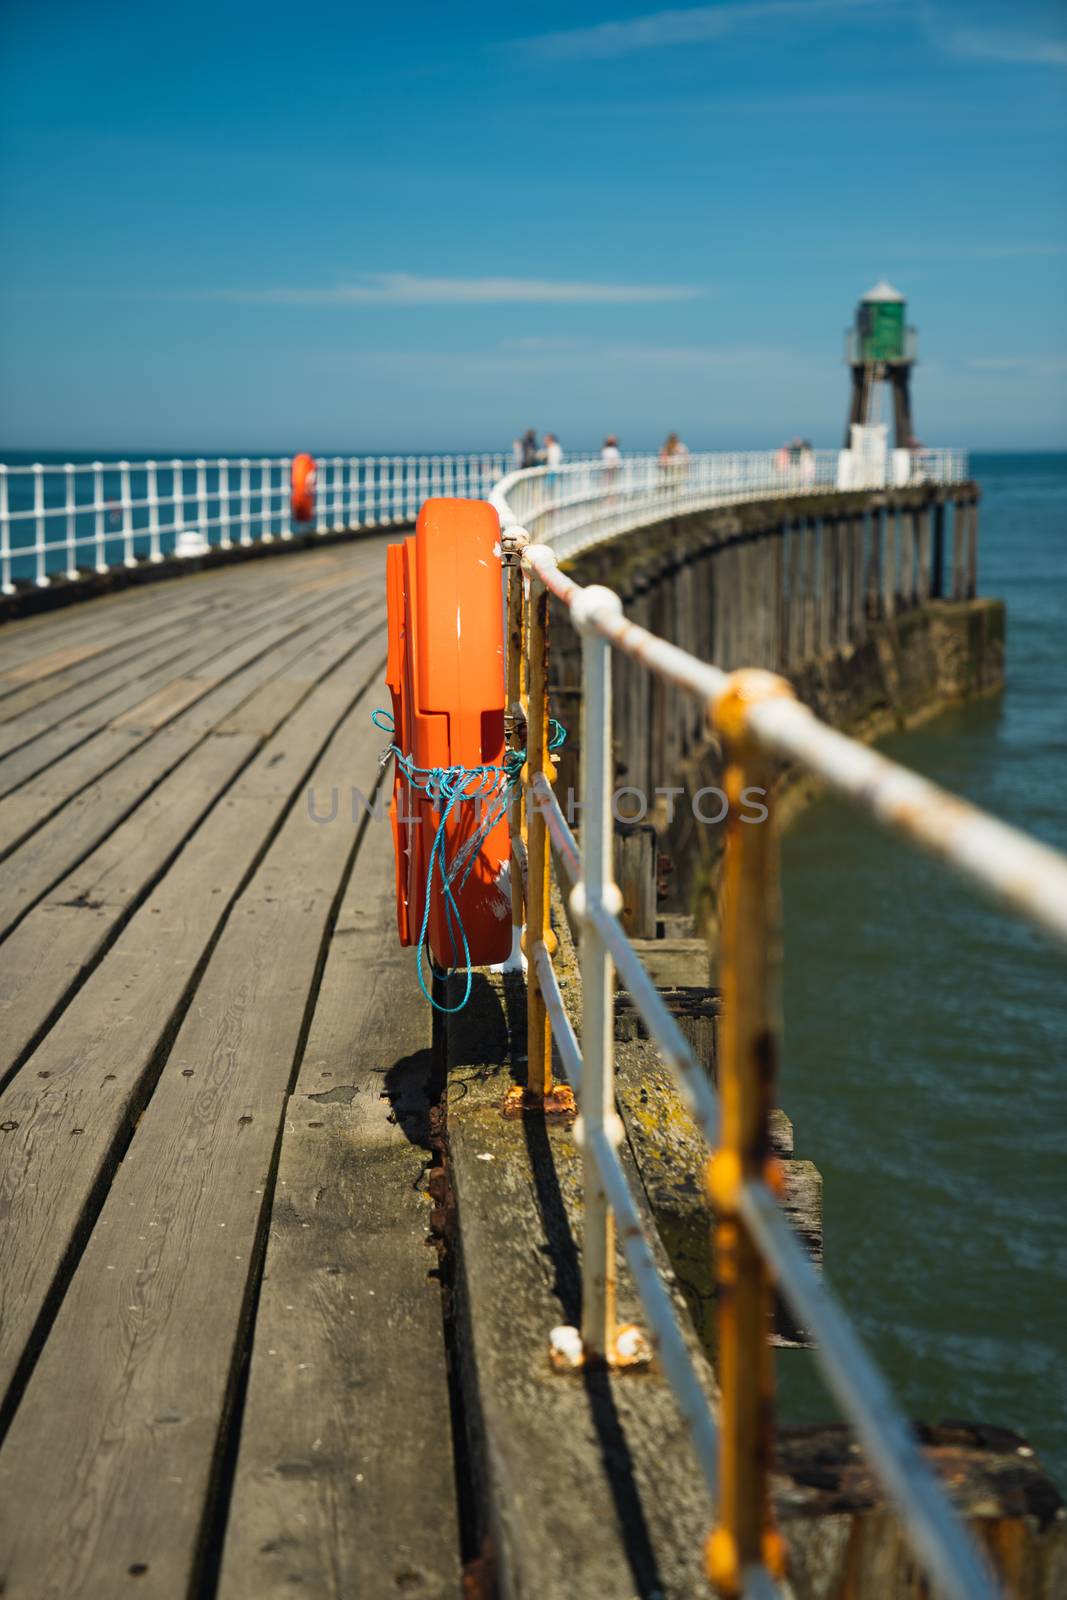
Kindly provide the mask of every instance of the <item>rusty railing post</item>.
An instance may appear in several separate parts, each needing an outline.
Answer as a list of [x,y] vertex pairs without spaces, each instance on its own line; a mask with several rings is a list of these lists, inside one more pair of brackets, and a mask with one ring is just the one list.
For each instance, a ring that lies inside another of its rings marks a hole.
[[522,776],[526,799],[527,869],[527,911],[523,947],[528,963],[527,1033],[527,1094],[531,1099],[541,1100],[552,1091],[551,1026],[541,989],[534,954],[537,945],[543,942],[550,956],[555,953],[556,941],[550,925],[550,858],[545,819],[536,801],[531,801],[530,788],[534,776],[541,771],[551,785],[557,773],[548,753],[548,693],[549,593],[538,577],[531,573],[527,600],[528,698],[526,760]]
[[[524,751],[526,743],[524,620],[524,577],[521,567],[521,551],[528,541],[524,532],[516,531],[502,534],[507,587],[506,729],[508,746],[513,751]],[[521,964],[520,952],[525,910],[527,860],[524,790],[521,782],[514,787],[509,813],[509,826],[511,842],[510,884],[513,934],[511,965],[517,967]]]
[[[720,1143],[708,1166],[708,1189],[715,1211],[714,1238],[717,1333],[717,1374],[722,1394],[718,1523],[709,1537],[706,1555],[708,1576],[720,1595],[734,1597],[744,1593],[746,1569],[763,1564],[774,1577],[782,1572],[783,1545],[771,1522],[769,1479],[773,1439],[774,1367],[769,1335],[772,1298],[771,1276],[737,1209],[741,1187],[748,1180],[763,1179],[780,1189],[778,1165],[770,1158],[769,1121],[778,1057],[780,933],[777,837],[770,808],[768,764],[747,734],[748,711],[759,701],[793,694],[785,680],[764,671],[734,672],[725,693],[716,700],[711,721],[725,751],[724,789],[729,803],[722,882],[719,974],[723,1008],[719,1067]],[[755,820],[754,799],[767,808],[763,820]]]
[[582,882],[572,894],[571,905],[581,920],[580,959],[582,982],[582,1044],[583,1062],[579,1121],[574,1131],[583,1153],[582,1344],[587,1361],[613,1361],[616,1347],[616,1225],[593,1146],[596,1138],[605,1136],[617,1147],[624,1133],[615,1109],[614,1023],[615,976],[612,958],[594,919],[599,910],[618,917],[623,899],[614,879],[612,661],[611,644],[594,628],[596,614],[622,616],[622,602],[612,590],[590,585],[573,604],[570,615],[582,642],[581,781],[583,816],[581,828]]

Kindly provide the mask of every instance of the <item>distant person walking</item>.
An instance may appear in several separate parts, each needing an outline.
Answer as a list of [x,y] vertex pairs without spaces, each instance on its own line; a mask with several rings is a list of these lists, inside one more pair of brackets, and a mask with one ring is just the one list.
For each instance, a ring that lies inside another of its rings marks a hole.
[[671,432],[667,437],[659,453],[659,463],[662,468],[671,469],[683,468],[688,459],[689,455],[688,448],[681,440],[677,433]]
[[600,478],[602,487],[609,491],[613,488],[617,477],[621,459],[621,455],[616,435],[610,435],[605,438],[600,455],[602,468]]
[[512,471],[520,470],[525,464],[524,455],[524,445],[522,437],[516,436],[512,445]]
[[553,470],[557,469],[563,464],[564,453],[557,437],[551,433],[545,433],[542,455],[546,466]]
[[530,468],[537,465],[539,456],[536,431],[530,427],[523,436],[522,443],[522,459],[521,464],[523,468]]
[[658,461],[661,480],[670,490],[681,490],[689,457],[688,449],[676,432],[670,432],[660,451]]

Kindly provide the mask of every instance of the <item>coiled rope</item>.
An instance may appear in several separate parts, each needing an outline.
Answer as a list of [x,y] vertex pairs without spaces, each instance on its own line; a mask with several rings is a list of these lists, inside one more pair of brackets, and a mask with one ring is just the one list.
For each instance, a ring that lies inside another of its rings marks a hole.
[[[427,874],[422,922],[417,947],[417,973],[422,994],[437,1011],[448,1013],[460,1012],[470,1000],[473,978],[469,946],[456,897],[465,884],[484,841],[509,808],[515,789],[520,785],[526,750],[506,750],[503,765],[461,766],[421,768],[392,741],[380,756],[383,767],[391,755],[411,788],[423,794],[439,813]],[[454,1006],[445,1006],[435,999],[424,978],[423,965],[435,871],[439,877],[453,959],[451,965],[455,969],[461,945],[466,978],[463,998]],[[446,826],[457,805],[482,804],[486,808],[474,832],[457,849],[450,862],[447,858]],[[396,731],[391,712],[377,707],[370,716],[375,727],[389,735]],[[549,751],[560,749],[566,738],[566,729],[555,719],[549,719]]]

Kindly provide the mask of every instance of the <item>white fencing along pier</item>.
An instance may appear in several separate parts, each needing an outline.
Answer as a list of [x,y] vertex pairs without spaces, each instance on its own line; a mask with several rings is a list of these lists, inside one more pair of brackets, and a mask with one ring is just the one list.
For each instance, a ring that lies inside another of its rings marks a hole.
[[[707,1573],[720,1594],[762,1596],[779,1592],[783,1551],[770,1514],[768,1438],[773,1416],[773,1378],[765,1330],[772,1280],[816,1342],[816,1360],[884,1488],[896,1504],[912,1553],[936,1592],[954,1600],[994,1600],[999,1586],[828,1285],[818,1278],[782,1212],[765,1121],[776,1028],[778,859],[773,824],[747,827],[736,798],[764,777],[768,758],[788,758],[974,888],[1067,948],[1067,859],[820,722],[795,696],[786,679],[752,667],[729,673],[630,621],[612,590],[580,585],[559,566],[565,556],[678,511],[773,494],[834,493],[830,459],[812,454],[809,486],[775,482],[773,457],[693,457],[678,470],[644,462],[510,473],[494,490],[509,573],[509,684],[524,681],[516,655],[525,648],[529,664],[523,723],[532,730],[548,723],[547,674],[531,668],[548,654],[546,593],[565,606],[582,642],[581,839],[574,839],[531,736],[523,807],[529,859],[542,855],[546,833],[569,882],[571,908],[581,927],[582,1020],[572,1028],[553,967],[546,896],[512,903],[516,924],[524,918],[530,1014],[544,1008],[578,1104],[585,1165],[582,1328],[551,1330],[557,1362],[620,1361],[610,1284],[614,1217],[663,1369],[686,1421],[717,1513],[706,1548]],[[611,653],[617,652],[700,701],[722,742],[729,807],[723,874],[719,974],[724,1006],[716,1086],[703,1074],[623,930],[608,844],[612,829]],[[613,1078],[612,969],[627,989],[705,1138],[711,1155],[706,1177],[718,1284],[718,1373],[723,1399],[718,1421],[703,1396],[645,1238],[619,1154]],[[917,463],[916,483],[965,483],[968,463],[962,454],[926,452]],[[531,1026],[527,1040],[528,1094],[551,1090],[551,1037]]]
[[510,458],[503,454],[318,457],[315,520],[309,525],[294,524],[290,515],[290,457],[212,458],[14,465],[0,463],[0,589],[12,594],[17,580],[46,587],[57,577],[73,580],[86,571],[99,573],[172,557],[195,557],[212,550],[291,540],[294,536],[397,525],[413,521],[424,499],[438,495],[483,499],[506,470]]
[[[294,525],[290,514],[290,457],[211,458],[13,465],[0,463],[0,590],[12,594],[18,581],[48,587],[54,580],[222,550],[291,540],[296,536],[395,526],[413,522],[424,499],[437,496],[486,499],[500,479],[511,504],[533,535],[565,556],[663,515],[754,498],[828,492],[845,485],[838,451],[810,451],[784,462],[781,452],[705,453],[682,456],[662,465],[655,455],[627,455],[616,464],[574,455],[560,468],[538,467],[506,475],[511,458],[505,453],[318,457],[314,522]],[[963,451],[925,451],[894,463],[893,482],[964,482],[969,467]]]

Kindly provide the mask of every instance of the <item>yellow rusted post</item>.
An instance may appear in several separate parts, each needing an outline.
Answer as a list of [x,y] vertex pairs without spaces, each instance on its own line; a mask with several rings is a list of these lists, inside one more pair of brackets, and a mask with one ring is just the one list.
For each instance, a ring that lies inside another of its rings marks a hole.
[[[517,550],[506,548],[507,568],[507,664],[506,683],[509,747],[516,751],[525,749],[525,662],[523,642],[524,579]],[[509,812],[511,847],[510,879],[513,933],[513,955],[517,956],[524,918],[525,821],[524,792],[521,784],[516,784]]]
[[530,1097],[544,1098],[552,1088],[551,1027],[540,986],[534,955],[536,945],[543,942],[551,956],[557,947],[550,925],[550,856],[545,819],[537,803],[530,804],[529,791],[534,774],[542,771],[551,784],[557,774],[548,752],[548,636],[549,594],[537,576],[531,576],[527,608],[528,683],[527,756],[522,778],[526,789],[527,867],[527,911],[523,947],[528,963],[527,1036],[527,1092]]
[[[716,701],[712,721],[725,749],[724,788],[728,801],[721,901],[719,980],[723,999],[718,1070],[721,1142],[709,1165],[708,1188],[715,1210],[714,1239],[717,1333],[717,1374],[721,1392],[719,1519],[707,1542],[707,1574],[720,1595],[734,1597],[743,1593],[745,1568],[762,1563],[776,1576],[782,1570],[782,1544],[770,1521],[769,1476],[773,1437],[774,1369],[770,1335],[771,1277],[738,1214],[738,1196],[745,1181],[761,1178],[778,1188],[778,1170],[770,1155],[769,1116],[777,1067],[779,1031],[778,970],[780,962],[778,848],[770,806],[768,765],[748,736],[747,719],[753,703],[793,693],[786,681],[772,674],[751,669],[734,673],[725,693]],[[756,806],[767,808],[762,820]]]

